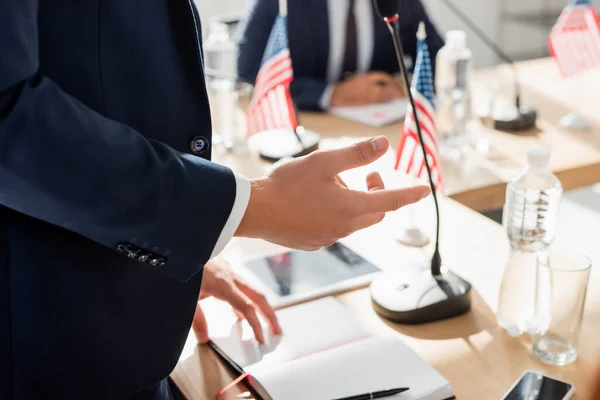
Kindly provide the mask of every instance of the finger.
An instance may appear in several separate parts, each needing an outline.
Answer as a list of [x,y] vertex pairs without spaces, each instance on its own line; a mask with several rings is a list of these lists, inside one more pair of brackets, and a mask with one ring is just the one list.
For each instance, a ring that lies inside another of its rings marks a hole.
[[385,86],[384,82],[380,84],[371,87],[368,95],[369,103],[379,103],[384,102],[383,97]]
[[233,309],[233,310],[235,314],[238,319],[238,320],[242,320],[244,319],[244,315],[236,309]]
[[254,306],[251,300],[239,290],[236,286],[232,286],[231,291],[227,297],[227,301],[231,304],[234,309],[238,310],[248,322],[251,327],[258,342],[262,344],[264,343],[264,335],[262,327]]
[[278,335],[282,333],[282,330],[279,324],[277,317],[273,308],[269,303],[264,295],[242,281],[237,280],[236,283],[237,287],[254,303],[269,325],[272,333]]
[[208,328],[207,322],[203,312],[198,301],[196,305],[196,310],[194,315],[192,327],[196,337],[197,341],[201,344],[205,344],[209,341]]
[[347,184],[343,181],[339,175],[335,175],[333,180],[342,186],[346,188],[348,188]]
[[389,142],[386,137],[380,136],[372,139],[359,142],[349,146],[338,149],[314,153],[314,157],[322,158],[320,162],[328,176],[332,176],[346,170],[360,167],[372,163],[383,155],[389,149]]
[[373,214],[369,214],[362,217],[357,220],[352,227],[353,231],[358,231],[380,223],[385,217],[385,213],[377,213]]
[[405,84],[402,82],[395,82],[394,88],[400,97],[403,97],[407,95],[407,92]]
[[386,102],[394,100],[402,96],[402,94],[397,85],[397,84],[393,83],[393,84],[387,86],[383,88],[382,97],[382,101],[386,101]]
[[369,72],[368,77],[371,82],[376,84],[380,82],[386,85],[390,85],[394,83],[394,81],[393,77],[389,74],[384,72],[379,71]]
[[386,103],[384,102],[389,102],[395,99],[396,97],[394,94],[392,89],[388,87],[384,87],[386,88],[383,88],[380,96],[380,102]]
[[370,173],[369,173],[366,179],[368,192],[369,191],[374,191],[381,190],[385,189],[385,186],[380,174],[378,172],[374,171]]
[[364,210],[368,210],[371,213],[388,212],[395,211],[407,205],[415,203],[426,197],[431,193],[431,189],[427,186],[414,186],[416,187],[390,190],[382,190],[365,193],[360,193],[363,200],[360,204]]

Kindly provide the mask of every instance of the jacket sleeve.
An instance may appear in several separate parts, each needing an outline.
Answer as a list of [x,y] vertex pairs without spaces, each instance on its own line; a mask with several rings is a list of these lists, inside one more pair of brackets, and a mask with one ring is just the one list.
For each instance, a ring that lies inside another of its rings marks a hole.
[[231,171],[196,157],[180,153],[162,143],[148,139],[127,126],[104,117],[64,92],[51,80],[39,74],[37,14],[39,0],[5,0],[0,15],[0,205],[82,235],[124,255],[147,263],[180,280],[187,280],[202,268],[210,256],[229,216],[236,194],[236,180]]
[[[246,17],[240,23],[237,34],[238,47],[237,62],[238,75],[248,82],[254,84],[259,71],[271,30],[279,11],[278,6],[278,0],[250,0]],[[296,76],[291,85],[290,91],[295,104],[300,110],[321,110],[321,99],[327,86],[327,82],[313,78]]]

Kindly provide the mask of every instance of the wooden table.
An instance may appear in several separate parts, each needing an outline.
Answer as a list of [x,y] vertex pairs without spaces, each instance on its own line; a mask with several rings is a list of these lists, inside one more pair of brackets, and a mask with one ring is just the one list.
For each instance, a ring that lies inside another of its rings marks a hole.
[[[533,105],[538,111],[539,116],[536,130],[525,132],[519,135],[505,133],[486,128],[487,124],[479,122],[472,128],[489,139],[491,150],[487,158],[478,162],[466,175],[449,176],[449,195],[454,199],[478,211],[500,208],[503,204],[507,181],[514,176],[523,167],[527,149],[536,144],[550,149],[552,153],[550,164],[553,171],[558,176],[566,190],[580,188],[600,181],[600,103],[600,70],[589,71],[578,77],[566,80],[561,77],[553,60],[549,58],[518,63],[517,68],[523,90],[523,104]],[[499,83],[508,84],[508,90],[500,90],[510,99],[512,76],[512,70],[505,65],[478,71],[474,74],[473,87],[475,106],[487,104],[490,98],[490,88]],[[571,111],[577,111],[590,122],[590,128],[584,132],[573,132],[561,128],[559,122],[562,117]]]
[[[452,200],[444,200],[443,207],[442,253],[445,263],[472,283],[474,288],[472,311],[463,316],[441,322],[418,326],[401,326],[381,320],[372,310],[368,290],[359,290],[341,295],[337,298],[351,308],[374,334],[393,331],[433,367],[449,380],[458,399],[476,400],[499,399],[514,381],[526,370],[536,370],[575,384],[577,388],[576,400],[592,399],[589,384],[600,364],[600,342],[597,337],[600,330],[600,277],[592,279],[584,321],[580,359],[570,366],[560,368],[547,366],[531,357],[528,341],[510,338],[496,323],[494,314],[503,270],[508,254],[508,245],[505,233],[501,226]],[[209,348],[197,345],[191,334],[179,364],[171,376],[187,397],[193,400],[212,400],[217,392],[234,378]],[[391,233],[398,224],[393,213],[381,224],[354,235],[350,238],[353,248],[385,269],[399,269],[407,260],[428,257],[431,249],[421,250],[411,249],[398,244]],[[251,256],[271,249],[271,245],[255,240],[237,240],[229,247],[228,252],[240,256]]]
[[[495,322],[498,292],[509,250],[505,233],[502,227],[453,200],[448,199],[443,202],[442,253],[445,264],[474,284],[473,310],[466,315],[445,321],[419,326],[400,326],[382,320],[372,311],[368,290],[360,290],[338,296],[339,300],[350,307],[375,334],[394,331],[423,358],[449,380],[459,400],[477,400],[498,399],[525,370],[533,369],[575,384],[577,388],[576,400],[592,399],[590,383],[600,366],[600,342],[597,338],[600,331],[600,278],[592,277],[585,314],[580,359],[570,366],[559,368],[547,366],[532,358],[527,341],[510,338]],[[486,162],[470,179],[455,183],[449,189],[451,197],[475,209],[487,209],[501,206],[504,199],[505,182],[521,165],[527,147],[537,141],[553,148],[552,166],[568,189],[586,185],[600,179],[600,112],[596,112],[600,98],[600,88],[579,98],[580,111],[595,124],[592,133],[579,134],[567,133],[558,128],[558,119],[569,110],[569,99],[561,99],[557,93],[567,93],[567,84],[561,81],[549,59],[519,64],[519,69],[526,86],[526,101],[537,105],[541,113],[540,133],[528,136],[515,136],[487,130],[495,158]],[[180,361],[172,376],[185,395],[192,400],[208,400],[234,378],[209,348],[197,345],[191,334]],[[392,238],[399,221],[395,215],[389,215],[383,223],[351,237],[356,249],[361,248],[371,254],[360,253],[385,269],[399,269],[406,260],[428,257],[432,249],[418,250],[401,246]],[[302,114],[302,124],[317,131],[327,138],[343,136],[358,137],[385,134],[395,143],[400,129],[399,125],[377,130],[322,114]],[[216,151],[216,160],[250,176],[258,176],[270,166],[249,155],[233,155]],[[239,257],[248,256],[271,250],[271,245],[255,240],[235,240],[228,248],[228,253]],[[499,68],[478,73],[479,80],[509,78],[509,69]],[[424,221],[431,232],[433,220]]]
[[[354,311],[373,333],[397,332],[399,337],[449,380],[458,399],[476,400],[499,399],[513,382],[526,370],[535,370],[574,383],[577,388],[576,400],[592,399],[589,385],[600,365],[600,278],[592,278],[584,320],[580,359],[570,366],[560,368],[547,366],[531,357],[528,341],[510,338],[496,323],[494,314],[503,268],[509,252],[504,230],[497,224],[451,200],[446,200],[444,208],[443,241],[442,249],[445,262],[474,285],[473,310],[466,315],[441,322],[418,326],[401,326],[384,321],[375,314],[371,306],[368,290],[358,290],[337,297]],[[217,392],[234,378],[207,347],[197,346],[191,334],[181,361],[171,376],[187,397],[193,400],[212,400]],[[420,251],[399,246],[387,233],[393,218],[357,237],[357,242],[373,237],[389,256],[401,265],[401,261],[420,256]],[[265,245],[257,246],[255,241],[239,241],[231,251],[252,254],[262,251]]]

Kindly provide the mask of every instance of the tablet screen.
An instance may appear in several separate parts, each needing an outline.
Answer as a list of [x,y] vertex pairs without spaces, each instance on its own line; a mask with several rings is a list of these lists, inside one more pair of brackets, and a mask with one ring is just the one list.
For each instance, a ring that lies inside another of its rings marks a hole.
[[313,252],[293,251],[277,255],[252,260],[244,263],[245,267],[249,269],[263,284],[280,297],[293,296],[299,295],[355,278],[379,272],[378,268],[361,257],[339,242],[331,246]]

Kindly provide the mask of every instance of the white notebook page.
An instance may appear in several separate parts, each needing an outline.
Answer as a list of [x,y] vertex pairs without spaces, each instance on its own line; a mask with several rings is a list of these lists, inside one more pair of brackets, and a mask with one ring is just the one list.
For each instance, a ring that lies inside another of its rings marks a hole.
[[285,362],[291,360],[368,337],[368,333],[349,309],[330,296],[319,300],[277,311],[277,315],[283,331],[283,336],[271,335],[266,327],[265,332],[266,345],[258,345],[247,321],[239,322],[233,325],[225,335],[211,336],[211,340],[232,360],[247,371],[249,367],[258,363],[264,367],[275,365],[279,366]]
[[397,338],[391,337],[373,337],[367,339],[289,362],[274,368],[257,365],[247,370],[266,390],[273,400],[327,400],[394,388],[409,387],[409,391],[393,397],[394,399],[417,400],[443,400],[453,396],[449,383],[414,352]]

